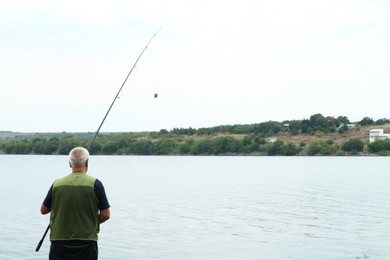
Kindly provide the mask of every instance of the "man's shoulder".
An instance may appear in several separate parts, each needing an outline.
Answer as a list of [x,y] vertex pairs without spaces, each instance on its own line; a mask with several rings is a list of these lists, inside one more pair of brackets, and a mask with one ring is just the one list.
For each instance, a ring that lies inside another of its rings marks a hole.
[[103,188],[103,184],[100,180],[96,178],[95,181],[94,186],[96,186],[94,187],[99,189]]
[[61,178],[56,179],[53,184],[53,186],[58,186],[70,184],[70,185],[75,184],[80,184],[84,185],[88,184],[88,186],[93,185],[94,185],[97,179],[94,177],[90,175],[84,174],[75,173],[71,173]]
[[68,174],[68,175],[55,179],[55,181],[53,183],[54,186],[59,184],[67,180],[71,175],[72,174]]

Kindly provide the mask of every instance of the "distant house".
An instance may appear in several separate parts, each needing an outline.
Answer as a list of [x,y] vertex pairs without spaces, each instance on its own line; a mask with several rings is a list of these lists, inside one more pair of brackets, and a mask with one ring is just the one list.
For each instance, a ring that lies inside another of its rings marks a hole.
[[277,141],[277,138],[275,137],[269,137],[264,140],[269,143],[273,143]]
[[382,129],[371,129],[370,131],[369,142],[371,143],[375,141],[375,140],[379,140],[390,139],[390,134],[384,134],[384,130]]
[[341,123],[339,127],[338,126],[339,129],[343,127],[344,126],[345,126],[349,129],[351,129],[356,127],[356,124],[352,123],[347,124]]

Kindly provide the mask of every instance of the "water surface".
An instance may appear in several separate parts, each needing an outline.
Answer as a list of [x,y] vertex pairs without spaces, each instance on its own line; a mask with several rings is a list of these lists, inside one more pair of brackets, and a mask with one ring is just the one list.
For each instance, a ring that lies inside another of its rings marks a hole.
[[[390,217],[389,161],[388,157],[219,157],[91,156],[89,173],[103,181],[111,206],[112,218],[101,226],[99,243],[100,259],[390,259]],[[66,156],[16,156],[4,155],[0,157],[1,173],[0,202],[4,209],[0,217],[0,259],[47,259],[50,242],[47,238],[39,253],[34,250],[49,221],[48,216],[40,216],[39,207],[53,180],[69,173]]]

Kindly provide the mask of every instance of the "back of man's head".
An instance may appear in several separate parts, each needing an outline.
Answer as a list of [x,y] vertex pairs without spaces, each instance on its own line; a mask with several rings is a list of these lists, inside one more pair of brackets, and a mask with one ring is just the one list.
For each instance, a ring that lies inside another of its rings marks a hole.
[[76,147],[72,149],[69,154],[69,162],[71,167],[82,167],[86,166],[86,164],[89,158],[89,154],[88,150],[82,147]]

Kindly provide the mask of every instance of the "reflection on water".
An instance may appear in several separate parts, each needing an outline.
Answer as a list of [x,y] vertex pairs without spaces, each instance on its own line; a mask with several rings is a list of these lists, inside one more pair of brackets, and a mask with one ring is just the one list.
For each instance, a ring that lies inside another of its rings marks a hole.
[[[390,179],[387,172],[388,159],[384,157],[157,157],[114,157],[96,156],[91,158],[89,173],[103,181],[110,201],[112,218],[101,226],[99,245],[101,259],[366,259],[390,259],[389,204],[390,192],[387,187]],[[0,259],[45,259],[50,244],[47,239],[39,253],[33,252],[48,223],[48,217],[39,215],[39,207],[52,181],[68,173],[67,158],[63,156],[0,156],[0,162],[5,170],[0,173],[4,188],[0,189],[0,202],[7,211],[0,215],[1,230],[0,243]]]

